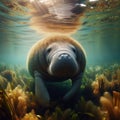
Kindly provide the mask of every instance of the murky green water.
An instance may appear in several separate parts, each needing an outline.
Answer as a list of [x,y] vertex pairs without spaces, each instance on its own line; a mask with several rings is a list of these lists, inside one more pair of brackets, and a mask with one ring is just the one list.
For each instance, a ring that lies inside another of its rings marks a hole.
[[[114,1],[110,3],[109,2],[108,6],[103,8],[96,5],[94,9],[90,9],[85,12],[85,16],[83,20],[83,23],[80,30],[73,34],[73,37],[80,42],[83,46],[86,52],[87,56],[87,64],[90,65],[98,64],[119,63],[120,61],[120,9],[120,5],[119,1]],[[36,33],[29,25],[30,17],[28,14],[29,13],[29,9],[27,7],[19,5],[14,1],[11,2],[8,0],[3,1],[1,0],[0,5],[0,61],[1,63],[14,64],[20,64],[24,65],[26,64],[26,60],[27,54],[32,45],[38,40],[42,39],[42,33],[41,35]],[[16,4],[16,9],[13,9],[13,7],[5,3],[9,3]]]

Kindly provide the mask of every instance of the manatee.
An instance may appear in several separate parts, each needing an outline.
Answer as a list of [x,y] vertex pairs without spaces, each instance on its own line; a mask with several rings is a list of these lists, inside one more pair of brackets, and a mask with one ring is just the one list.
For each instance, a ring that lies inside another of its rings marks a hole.
[[50,98],[49,91],[48,91],[46,86],[46,82],[54,83],[55,82],[59,82],[60,85],[62,83],[60,82],[70,79],[72,83],[72,85],[70,89],[61,99],[64,101],[68,101],[79,91],[81,83],[81,79],[82,79],[85,68],[86,63],[86,59],[84,50],[80,43],[70,37],[62,35],[53,35],[55,36],[50,36],[43,39],[35,43],[31,49],[30,50],[27,59],[27,64],[28,70],[35,80],[35,95],[40,104],[44,105],[49,104]]

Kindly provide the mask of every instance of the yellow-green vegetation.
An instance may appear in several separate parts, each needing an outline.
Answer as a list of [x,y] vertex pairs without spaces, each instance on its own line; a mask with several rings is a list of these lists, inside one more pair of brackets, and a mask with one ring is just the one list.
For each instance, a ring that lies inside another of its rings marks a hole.
[[113,91],[113,96],[109,95],[111,94],[107,92],[105,92],[103,96],[100,97],[100,102],[102,106],[102,111],[105,111],[103,112],[106,119],[111,120],[119,120],[120,118],[120,92]]
[[11,66],[0,65],[0,86],[1,84],[0,91],[0,120],[4,120],[2,119],[9,120],[119,120],[120,118],[120,67],[117,63],[113,65],[108,66],[110,67],[101,66],[87,67],[82,81],[82,85],[80,88],[81,93],[79,98],[78,101],[72,104],[68,103],[64,103],[60,101],[55,100],[51,101],[50,106],[44,108],[38,104],[35,98],[33,90],[34,82],[33,78],[28,74],[27,70],[22,67],[18,66],[11,67]]

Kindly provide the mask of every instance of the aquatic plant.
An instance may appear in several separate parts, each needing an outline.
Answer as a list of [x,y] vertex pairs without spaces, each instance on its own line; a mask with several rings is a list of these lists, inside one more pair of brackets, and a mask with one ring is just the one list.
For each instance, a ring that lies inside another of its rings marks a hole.
[[4,89],[6,88],[9,83],[11,87],[13,89],[19,84],[23,86],[24,86],[24,82],[21,78],[20,80],[20,77],[17,76],[15,71],[8,69],[5,70],[0,73],[0,82],[3,84],[1,84]]
[[27,70],[21,66],[17,67],[19,66],[12,66],[14,67],[6,66],[8,67],[3,67],[6,69],[2,69],[4,70],[0,72],[0,81],[1,85],[5,90],[8,85],[8,83],[11,87],[11,89],[14,89],[18,84],[24,88],[24,89],[29,90],[33,90],[34,82],[33,78],[29,75]]
[[42,120],[40,119],[41,117],[42,116],[37,116],[34,111],[33,109],[30,113],[26,113],[25,116],[20,120]]
[[60,108],[62,107],[56,106],[55,111],[51,113],[48,109],[43,117],[43,120],[68,120],[66,119],[71,120],[78,120],[79,118],[77,114],[76,112],[75,114],[75,111],[69,108],[65,109]]
[[100,96],[101,95],[105,92],[104,91],[108,90],[109,85],[110,87],[110,82],[109,82],[104,74],[100,74],[102,75],[97,75],[96,78],[95,82],[94,80],[92,84],[93,89],[93,93]]
[[78,103],[77,102],[75,106],[67,107],[66,108],[64,104],[59,104],[55,106],[50,106],[53,108],[50,108],[46,109],[45,114],[44,113],[41,117],[40,115],[40,120],[82,120],[86,119],[93,120],[102,120],[102,115],[100,109],[95,105],[94,104],[92,101],[85,101],[82,97],[81,99]]
[[120,92],[113,91],[113,96],[109,95],[111,94],[107,92],[105,92],[103,96],[100,97],[100,102],[102,107],[102,111],[104,111],[104,118],[107,120],[119,120],[120,118]]
[[0,73],[0,74],[10,82],[15,79],[13,78],[16,78],[16,73],[14,71],[10,70],[5,70]]
[[11,69],[13,69],[14,72],[15,70],[16,75],[16,79],[13,79],[12,83],[11,83],[14,89],[18,84],[21,86],[25,89],[30,91],[33,90],[34,84],[34,80],[30,75],[27,70],[27,69],[22,66],[18,65],[20,66],[15,66]]
[[[94,120],[101,120],[105,119],[110,120],[118,120],[120,115],[120,105],[119,101],[120,97],[120,93],[114,91],[112,90],[120,91],[120,70],[119,65],[115,64],[117,65],[112,65],[108,67],[102,66],[93,67],[89,67],[87,68],[82,82],[84,84],[80,87],[81,91],[81,95],[85,98],[81,98],[78,103],[74,104],[67,105],[63,103],[59,103],[57,100],[50,104],[51,105],[47,108],[43,108],[38,104],[34,98],[33,93],[29,91],[33,89],[34,83],[33,79],[32,79],[24,68],[15,66],[11,68],[10,66],[4,67],[6,66],[2,67],[4,68],[0,73],[0,83],[5,90],[2,89],[0,93],[0,117],[2,117],[9,120],[68,120],[66,119],[73,120],[81,120],[85,119]],[[110,92],[106,94],[103,93],[106,91]],[[100,101],[101,105],[100,107],[100,105],[98,101]],[[91,82],[92,84],[94,86],[91,86]],[[89,90],[89,95],[88,93]],[[113,93],[112,95],[110,94]]]
[[100,96],[103,95],[104,92],[107,91],[111,93],[113,92],[111,91],[120,91],[120,80],[114,80],[110,81],[104,76],[106,75],[101,75],[97,77],[96,81],[93,81],[92,85],[93,89],[93,93]]
[[103,95],[104,92],[107,91],[111,93],[113,92],[111,91],[120,91],[120,70],[119,65],[113,65],[109,67],[107,68],[109,69],[104,69],[103,73],[101,74],[96,74],[95,82],[94,80],[92,83],[93,93],[96,95],[100,96]]
[[3,86],[1,87],[5,89],[7,86],[8,82],[6,78],[5,78],[0,75],[0,85]]
[[28,98],[27,93],[23,90],[21,86],[18,85],[15,89],[11,90],[8,90],[6,91],[9,99],[11,101],[12,105],[16,111],[17,116],[20,118],[22,118],[27,112],[27,106],[28,106],[27,102],[29,101]]
[[19,120],[17,117],[14,109],[6,93],[2,88],[1,86],[0,88],[0,120]]
[[79,104],[76,104],[75,108],[75,112],[78,113],[79,118],[82,120],[82,119],[97,120],[102,120],[102,115],[100,110],[98,106],[96,106],[93,102],[89,100],[90,101],[85,101],[84,98],[80,98],[82,99],[77,103]]

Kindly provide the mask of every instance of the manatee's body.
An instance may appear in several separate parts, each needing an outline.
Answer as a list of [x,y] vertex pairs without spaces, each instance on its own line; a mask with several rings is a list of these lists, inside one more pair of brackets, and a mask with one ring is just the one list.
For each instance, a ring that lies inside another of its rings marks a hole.
[[85,54],[83,49],[80,44],[71,38],[65,36],[61,36],[57,35],[59,36],[52,36],[42,40],[38,41],[31,49],[29,53],[28,58],[27,65],[28,63],[28,69],[30,73],[35,79],[35,92],[36,96],[42,104],[44,104],[49,103],[50,97],[45,84],[47,81],[52,83],[53,82],[59,82],[69,79],[73,80],[72,81],[72,86],[70,90],[63,96],[63,100],[66,100],[64,101],[71,99],[77,92],[78,91],[81,84],[81,81],[82,77],[85,67],[86,62],[85,58]]

